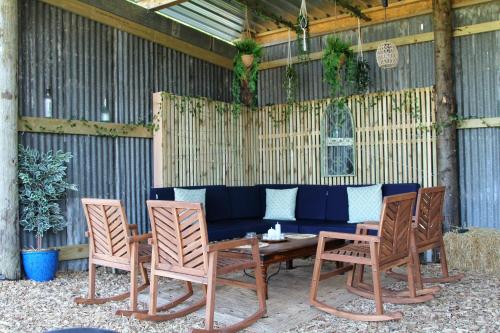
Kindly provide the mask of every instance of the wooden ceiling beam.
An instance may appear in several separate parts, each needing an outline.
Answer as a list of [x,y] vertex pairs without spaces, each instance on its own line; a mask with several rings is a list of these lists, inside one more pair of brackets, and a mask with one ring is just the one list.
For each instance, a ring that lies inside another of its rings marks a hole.
[[[400,20],[405,18],[428,14],[432,12],[432,0],[406,0],[401,2],[391,3],[387,10],[387,20],[390,21]],[[331,17],[310,22],[310,36],[317,36],[329,34],[334,31],[345,31],[357,28],[358,18],[346,14],[335,17]],[[288,29],[278,29],[272,31],[264,32],[256,35],[256,41],[262,45],[272,45],[282,43],[288,40]],[[381,24],[384,20],[384,10],[382,6],[376,6],[362,11],[365,14],[372,19],[368,22],[363,21],[362,26]],[[493,0],[453,0],[453,8],[457,8],[495,1]],[[292,31],[292,38],[295,38],[295,34]]]
[[189,0],[141,0],[136,3],[136,4],[140,6],[149,10],[156,11],[166,8],[174,6],[188,1]]

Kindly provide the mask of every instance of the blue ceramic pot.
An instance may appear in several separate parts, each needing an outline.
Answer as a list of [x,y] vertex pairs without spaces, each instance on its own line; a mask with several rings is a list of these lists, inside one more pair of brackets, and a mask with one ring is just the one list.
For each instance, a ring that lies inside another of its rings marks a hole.
[[24,250],[21,252],[24,271],[27,278],[39,282],[49,281],[55,278],[58,266],[59,250],[48,249],[39,251],[31,250]]

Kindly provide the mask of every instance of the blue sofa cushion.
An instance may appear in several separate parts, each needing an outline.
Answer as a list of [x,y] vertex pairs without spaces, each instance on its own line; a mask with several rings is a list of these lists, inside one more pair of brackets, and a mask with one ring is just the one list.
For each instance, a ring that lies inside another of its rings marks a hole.
[[348,205],[347,186],[343,185],[338,185],[334,186],[328,186],[327,189],[326,219],[332,221],[345,221],[349,220]]
[[420,185],[416,183],[406,183],[404,184],[384,184],[382,187],[382,194],[384,197],[387,196],[405,193],[412,192],[418,192]]
[[328,186],[324,185],[300,185],[298,192],[297,199],[296,218],[300,219],[325,220]]
[[322,231],[328,231],[350,233],[355,233],[356,229],[356,224],[351,224],[346,221],[303,221],[299,226],[299,232],[301,233],[318,234]]
[[[203,186],[181,187],[179,188],[196,189],[206,188],[206,218],[208,223],[221,220],[226,220],[231,218],[231,211],[229,201],[229,197],[226,186],[220,185],[216,185],[212,186]],[[174,200],[174,190],[170,187],[165,188],[152,188],[150,194],[150,199],[157,200]]]
[[260,207],[260,192],[258,186],[239,186],[235,187],[227,187],[228,192],[231,211],[231,219],[243,219],[260,218],[262,217]]
[[151,188],[149,198],[151,200],[166,200],[170,201],[174,200],[174,191],[172,187],[165,187],[163,188]]

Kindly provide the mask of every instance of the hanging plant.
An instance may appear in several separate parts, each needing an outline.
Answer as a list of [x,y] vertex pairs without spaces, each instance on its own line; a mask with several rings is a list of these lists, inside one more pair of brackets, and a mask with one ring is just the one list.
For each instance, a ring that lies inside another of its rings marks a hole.
[[[249,106],[255,106],[257,103],[257,92],[258,68],[260,64],[262,53],[262,48],[253,39],[244,39],[235,43],[237,49],[237,53],[233,61],[233,81],[232,85],[233,103],[233,114],[238,115],[241,109],[241,104]],[[248,64],[244,62],[249,61]]]
[[349,44],[336,37],[329,36],[324,50],[322,59],[324,70],[324,79],[328,84],[330,88],[330,95],[334,97],[339,95],[344,96],[354,93],[365,92],[369,84],[369,78],[368,74],[369,68],[367,61],[355,59],[354,53],[351,49]]
[[285,67],[285,71],[283,79],[283,87],[285,91],[287,105],[288,104],[296,102],[296,96],[298,85],[298,75],[296,70],[294,66],[292,65],[288,65]]

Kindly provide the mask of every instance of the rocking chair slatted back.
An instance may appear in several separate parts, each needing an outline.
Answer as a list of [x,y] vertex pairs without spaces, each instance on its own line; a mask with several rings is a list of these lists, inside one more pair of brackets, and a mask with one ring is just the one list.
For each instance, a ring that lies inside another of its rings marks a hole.
[[148,210],[152,228],[153,242],[153,264],[156,269],[169,271],[197,276],[206,276],[208,268],[208,256],[206,251],[208,242],[207,231],[205,219],[200,203],[177,202],[171,201],[149,200],[147,202]]
[[417,247],[423,247],[429,244],[440,242],[442,235],[442,226],[443,218],[442,211],[445,193],[445,187],[434,187],[430,188],[424,188],[420,189],[417,203],[416,226],[414,230],[415,234],[415,240]]
[[412,213],[415,205],[416,193],[407,193],[405,194],[389,196],[385,198],[382,212],[379,232],[380,240],[379,251],[380,267],[404,258],[408,257],[409,253],[409,237],[412,218]]
[[82,203],[88,226],[89,234],[90,251],[92,256],[99,259],[125,263],[130,262],[130,250],[128,241],[129,231],[127,218],[122,204],[120,200],[95,199],[83,198]]

